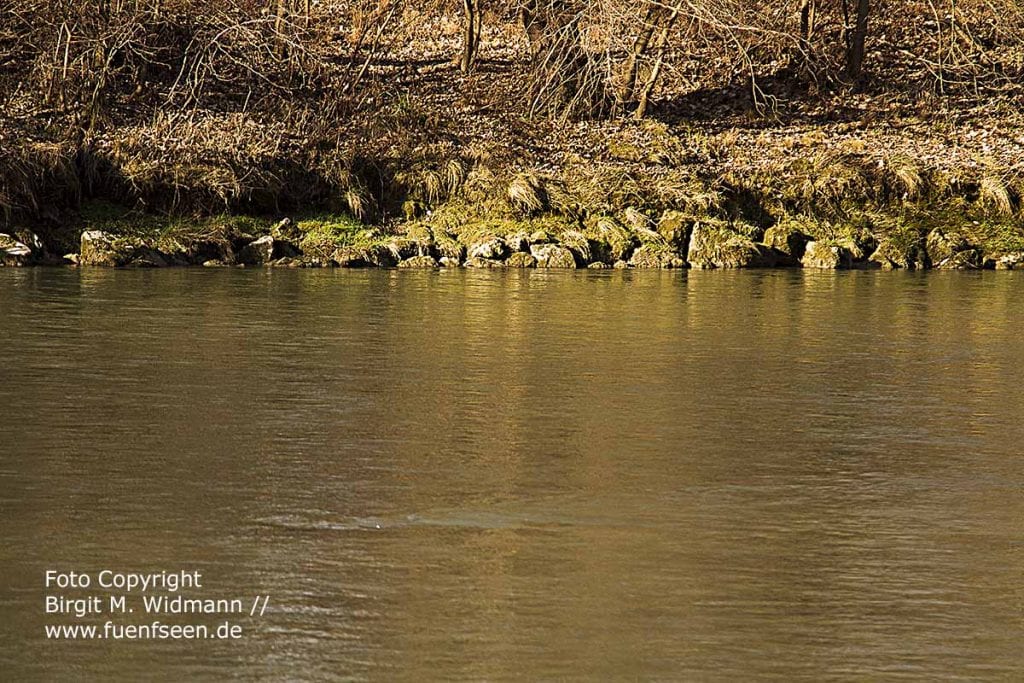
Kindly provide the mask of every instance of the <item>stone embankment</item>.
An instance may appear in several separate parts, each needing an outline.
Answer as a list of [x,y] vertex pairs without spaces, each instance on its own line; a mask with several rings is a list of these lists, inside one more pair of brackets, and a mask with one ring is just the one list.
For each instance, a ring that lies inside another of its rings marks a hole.
[[799,221],[783,221],[766,230],[713,218],[695,219],[671,210],[648,225],[626,228],[620,223],[601,225],[587,231],[570,229],[559,232],[517,230],[502,234],[470,231],[460,234],[438,234],[422,224],[403,232],[382,235],[372,230],[346,239],[347,243],[322,245],[304,249],[306,235],[287,218],[263,235],[240,234],[177,240],[169,248],[165,241],[96,230],[83,230],[78,253],[55,254],[31,231],[0,234],[0,266],[59,265],[156,268],[178,266],[232,267],[457,268],[719,269],[797,267],[828,270],[851,269],[1024,269],[1024,251],[1004,252],[973,243],[966,234],[941,228],[911,235],[877,235],[868,230],[847,228],[816,236],[807,233]]

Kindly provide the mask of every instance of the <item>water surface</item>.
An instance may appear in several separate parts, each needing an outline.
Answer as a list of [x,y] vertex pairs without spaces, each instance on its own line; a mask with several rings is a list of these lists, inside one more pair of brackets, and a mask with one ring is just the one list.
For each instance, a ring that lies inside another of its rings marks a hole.
[[[404,272],[372,271],[0,269],[0,677],[15,680],[253,679],[697,679],[1017,679],[1024,668],[1024,374],[1023,277],[1016,273],[611,272]],[[46,641],[42,575],[48,569],[202,570],[208,597],[270,595],[264,619],[240,618],[246,634],[239,641]]]

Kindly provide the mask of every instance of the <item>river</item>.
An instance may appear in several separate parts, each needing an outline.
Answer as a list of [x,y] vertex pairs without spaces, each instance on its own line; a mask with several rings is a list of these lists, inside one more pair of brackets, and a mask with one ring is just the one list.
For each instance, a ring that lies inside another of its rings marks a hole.
[[[1024,273],[740,272],[442,272],[160,269],[0,269],[0,667],[6,680],[274,679],[471,680],[630,679],[715,680],[1016,679],[1024,668]],[[235,640],[47,640],[45,624],[105,622],[44,613],[46,570],[201,571],[203,598],[244,598],[243,635]],[[249,616],[255,595],[266,596],[264,616]]]

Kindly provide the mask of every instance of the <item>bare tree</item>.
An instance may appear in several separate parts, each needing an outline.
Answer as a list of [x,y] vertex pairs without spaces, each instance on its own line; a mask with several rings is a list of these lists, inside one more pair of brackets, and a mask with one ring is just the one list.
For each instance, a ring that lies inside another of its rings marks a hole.
[[461,70],[465,75],[472,71],[478,54],[482,28],[482,13],[479,0],[464,0],[463,9],[464,17],[462,53],[460,63]]

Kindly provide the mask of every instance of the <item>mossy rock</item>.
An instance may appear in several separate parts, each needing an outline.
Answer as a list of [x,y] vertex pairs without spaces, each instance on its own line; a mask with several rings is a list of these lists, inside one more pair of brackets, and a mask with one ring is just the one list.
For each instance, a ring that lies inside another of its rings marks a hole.
[[657,232],[671,245],[684,254],[687,250],[692,230],[697,221],[692,217],[682,212],[674,210],[669,210],[662,214],[657,226]]
[[690,240],[687,260],[693,268],[704,269],[724,269],[770,267],[776,265],[777,258],[770,248],[715,222],[701,223],[694,226]]
[[347,268],[382,267],[394,267],[397,263],[394,253],[384,245],[377,244],[365,246],[349,245],[337,248],[331,256],[331,261],[340,267]]
[[498,260],[479,257],[468,257],[464,264],[465,268],[484,269],[502,268],[506,267],[504,262]]
[[508,254],[508,248],[504,241],[499,237],[494,234],[476,238],[467,248],[467,256],[470,258],[476,258],[492,260],[502,260]]
[[801,225],[786,221],[779,223],[765,231],[762,241],[769,247],[797,260],[802,259],[807,244],[812,237],[804,232]]
[[590,242],[592,254],[595,260],[611,263],[620,260],[628,260],[638,244],[638,240],[635,234],[614,218],[609,216],[595,216],[588,219],[585,232]]
[[641,246],[634,251],[628,264],[634,268],[649,269],[674,269],[685,268],[687,264],[674,247],[667,244],[649,243]]
[[854,259],[853,255],[848,248],[829,240],[815,240],[807,243],[804,254],[800,263],[806,268],[829,270],[848,269],[853,267]]
[[981,250],[973,248],[957,251],[952,256],[934,264],[934,268],[942,270],[978,270],[983,268],[985,264]]
[[147,245],[137,238],[112,235],[102,231],[90,230],[82,233],[79,254],[79,264],[89,266],[116,267],[130,266],[143,267],[162,267],[170,265],[173,261],[167,255]]
[[576,259],[572,252],[567,248],[563,246],[552,244],[544,244],[531,246],[531,254],[537,261],[537,268],[554,268],[575,269],[577,266]]
[[426,255],[418,255],[403,260],[398,263],[398,267],[404,269],[432,269],[438,267],[438,262],[432,256]]
[[582,232],[577,230],[563,232],[559,237],[559,243],[571,252],[575,260],[576,266],[585,266],[594,260],[594,251],[592,248],[591,240]]
[[466,247],[447,233],[440,233],[436,235],[435,248],[439,258],[445,258],[453,260],[460,264],[465,258],[466,254]]
[[948,231],[941,228],[935,228],[928,235],[926,241],[926,249],[931,260],[938,268],[943,263],[954,257],[958,253],[970,250],[973,248],[966,236],[960,233]]
[[533,268],[537,267],[537,260],[531,253],[519,252],[515,252],[509,256],[505,263],[506,266],[510,268]]
[[33,259],[33,251],[28,245],[7,234],[0,234],[0,266],[25,266],[30,264]]
[[885,270],[904,269],[913,270],[930,268],[930,261],[922,240],[910,241],[903,239],[883,238],[874,253],[869,257],[869,261]]

